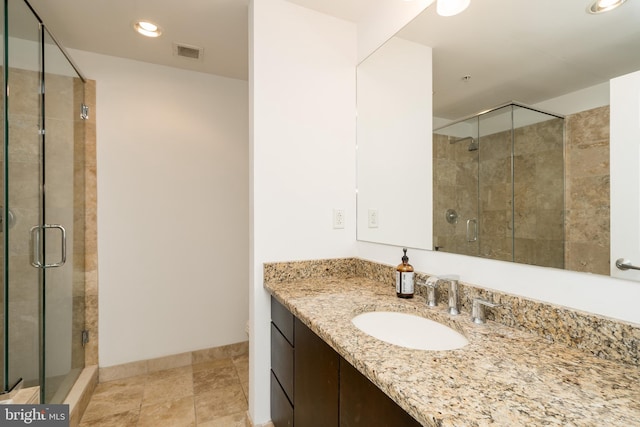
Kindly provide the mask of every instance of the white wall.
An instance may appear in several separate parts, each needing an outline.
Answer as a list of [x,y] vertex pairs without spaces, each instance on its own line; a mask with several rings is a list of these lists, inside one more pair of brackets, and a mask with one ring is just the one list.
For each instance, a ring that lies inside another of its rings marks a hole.
[[69,52],[87,77],[97,81],[97,113],[97,151],[99,299],[99,358],[101,366],[109,366],[243,341],[247,339],[244,329],[248,314],[248,275],[247,268],[248,240],[248,86],[247,82],[74,50]]
[[[283,0],[260,0],[250,4],[250,95],[252,110],[250,122],[251,130],[251,220],[252,236],[250,308],[251,315],[250,364],[250,415],[256,426],[270,420],[269,399],[269,374],[270,358],[269,323],[270,315],[269,296],[263,288],[263,262],[348,257],[355,254],[355,89],[356,29],[354,24],[314,12]],[[332,229],[332,212],[334,208],[345,209],[346,225],[344,229]]]
[[[432,77],[432,49],[423,45],[393,37],[358,66],[357,73],[357,205],[357,239],[369,241],[381,241],[411,247],[432,247],[432,212],[431,203],[432,165],[429,160],[432,152]],[[369,226],[369,211],[376,212],[377,226]],[[429,191],[414,191],[425,187]]]
[[533,105],[534,108],[538,108],[545,111],[549,111],[558,114],[565,115],[569,115],[610,104],[609,85],[609,81],[577,91]]
[[[638,220],[640,216],[640,173],[638,166],[640,159],[640,70],[632,73],[615,78],[611,80],[610,125],[610,164],[616,166],[611,168],[610,174],[611,220],[611,239],[610,262],[612,276],[627,279],[640,280],[640,271],[631,269],[623,271],[615,266],[617,260],[621,258],[629,260],[635,266],[640,265],[640,224]],[[640,311],[636,305],[636,311]]]

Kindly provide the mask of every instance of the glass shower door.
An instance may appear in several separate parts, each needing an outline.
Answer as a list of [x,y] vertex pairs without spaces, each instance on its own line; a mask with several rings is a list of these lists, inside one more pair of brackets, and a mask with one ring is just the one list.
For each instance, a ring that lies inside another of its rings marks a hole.
[[433,135],[433,174],[434,196],[433,229],[435,250],[446,252],[477,256],[479,252],[479,223],[480,219],[479,198],[479,164],[480,146],[478,136],[478,118],[474,117],[435,131]]
[[479,134],[482,148],[479,155],[479,196],[480,212],[479,235],[479,252],[481,257],[507,261],[513,261],[513,146],[512,120],[513,106],[508,105],[478,116]]
[[43,346],[44,352],[42,394],[46,403],[62,403],[84,366],[84,354],[82,336],[84,325],[84,136],[80,108],[84,99],[84,85],[76,71],[45,28],[43,33],[44,59],[44,138],[43,151],[44,157],[42,201],[44,208],[44,220],[42,234],[44,240],[43,257],[44,267],[43,292]]
[[[41,346],[42,270],[32,267],[34,248],[30,244],[30,231],[33,226],[43,223],[43,208],[41,195],[42,161],[41,155],[42,136],[40,131],[42,123],[40,23],[24,2],[9,1],[5,11],[9,16],[5,40],[5,74],[7,89],[5,135],[5,173],[4,216],[8,220],[3,222],[5,253],[5,338],[5,390],[11,390],[22,378],[25,387],[40,385]],[[12,212],[14,221],[9,220]]]
[[9,390],[22,379],[24,387],[40,386],[41,402],[46,403],[62,403],[84,365],[83,333],[84,323],[84,136],[80,107],[84,99],[84,81],[25,1],[14,0],[5,3],[9,16],[5,44],[6,53],[7,109],[5,128],[5,148],[4,213],[14,221],[3,221],[5,252],[4,276],[5,290],[5,362],[4,389]]

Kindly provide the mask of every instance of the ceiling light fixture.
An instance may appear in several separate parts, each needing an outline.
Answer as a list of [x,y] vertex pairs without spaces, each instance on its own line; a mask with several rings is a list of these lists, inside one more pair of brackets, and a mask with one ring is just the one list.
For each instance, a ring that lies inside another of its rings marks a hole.
[[592,14],[597,14],[607,12],[612,10],[622,5],[626,0],[595,0],[587,9],[588,12]]
[[140,21],[136,21],[133,25],[134,28],[138,33],[147,37],[154,37],[152,38],[159,37],[162,33],[162,32],[159,26],[149,21],[141,20]]
[[470,4],[470,0],[437,0],[436,10],[438,15],[443,16],[453,16],[458,14],[464,11]]

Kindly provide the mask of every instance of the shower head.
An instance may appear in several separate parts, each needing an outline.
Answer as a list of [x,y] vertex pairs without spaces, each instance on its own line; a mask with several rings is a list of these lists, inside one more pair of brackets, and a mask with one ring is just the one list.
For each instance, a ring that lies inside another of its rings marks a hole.
[[474,138],[470,136],[468,137],[457,138],[450,136],[448,138],[450,144],[452,144],[456,143],[470,140],[471,141],[469,147],[468,146],[468,151],[476,151],[479,149],[479,145],[478,141]]

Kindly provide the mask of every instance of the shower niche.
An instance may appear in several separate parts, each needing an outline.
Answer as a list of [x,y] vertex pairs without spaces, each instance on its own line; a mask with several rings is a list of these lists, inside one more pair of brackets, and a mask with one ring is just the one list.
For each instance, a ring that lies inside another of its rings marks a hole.
[[455,122],[435,130],[433,134],[433,238],[434,250],[549,267],[564,268],[564,118],[514,103],[510,103]]

